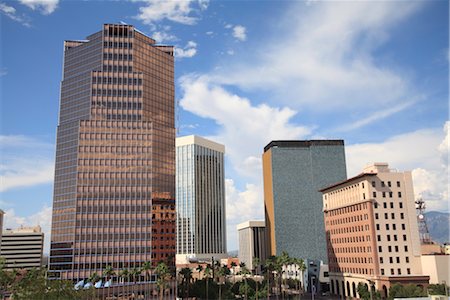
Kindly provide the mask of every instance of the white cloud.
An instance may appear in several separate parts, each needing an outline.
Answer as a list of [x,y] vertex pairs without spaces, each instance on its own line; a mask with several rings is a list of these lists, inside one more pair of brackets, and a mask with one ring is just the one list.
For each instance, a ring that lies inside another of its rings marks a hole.
[[[209,75],[215,83],[235,86],[247,91],[268,91],[273,102],[286,103],[295,108],[306,108],[315,112],[342,113],[354,126],[348,125],[349,130],[361,127],[392,115],[410,107],[411,101],[417,101],[418,94],[410,80],[411,76],[392,63],[387,64],[375,57],[374,52],[389,39],[389,30],[418,10],[424,4],[420,2],[376,2],[371,1],[351,2],[333,2],[327,1],[308,6],[301,2],[293,2],[280,22],[280,32],[286,32],[275,36],[268,36],[259,47],[255,47],[251,57],[245,56],[242,61],[238,58],[217,69]],[[363,120],[359,119],[361,115],[366,116]]]
[[264,220],[264,199],[262,193],[262,187],[254,184],[246,184],[244,191],[239,191],[236,187],[233,179],[226,179],[225,181],[226,193],[226,208],[227,238],[228,244],[227,246],[228,250],[234,250],[238,249],[238,242],[236,225],[249,220]]
[[189,41],[184,48],[175,47],[174,54],[176,58],[189,58],[195,56],[197,52],[197,44],[193,41]]
[[40,211],[34,214],[27,216],[17,215],[14,209],[9,209],[5,210],[4,221],[3,229],[8,228],[14,229],[18,228],[22,226],[27,227],[33,227],[39,225],[44,233],[44,253],[49,253],[50,238],[51,228],[52,208],[46,205],[44,205]]
[[206,35],[212,36],[214,33],[213,31],[208,31],[207,30]]
[[161,43],[168,42],[177,41],[178,39],[177,37],[171,34],[164,31],[155,31],[157,32],[153,32],[152,37],[157,43]]
[[28,136],[0,136],[0,150],[2,154],[2,159],[0,163],[0,191],[4,192],[15,188],[32,186],[42,184],[47,184],[53,182],[54,170],[54,146],[50,144],[29,137]]
[[201,10],[205,10],[208,7],[209,1],[201,0],[173,0],[169,1],[165,0],[147,0],[145,1],[135,1],[138,2],[145,2],[145,6],[139,8],[139,14],[135,17],[144,23],[153,25],[158,22],[166,19],[170,21],[187,25],[193,25],[197,22],[198,18],[191,15],[194,12],[199,13],[194,7],[196,4]]
[[[15,8],[4,3],[0,3],[0,12],[2,13],[11,19],[22,24],[23,25],[27,27],[29,27],[31,26],[28,21],[26,17],[17,15],[17,12]],[[2,69],[1,73],[1,77],[2,76],[6,75],[6,69]]]
[[230,55],[234,55],[235,54],[234,50],[231,49],[227,51],[227,54]]
[[391,137],[385,141],[378,143],[371,143],[357,144],[346,146],[347,171],[349,176],[353,176],[361,172],[363,167],[369,163],[374,162],[388,162],[391,168],[408,171],[412,171],[415,193],[415,197],[422,197],[427,204],[429,210],[448,210],[448,174],[448,166],[445,159],[448,159],[448,133],[449,121],[444,125],[444,132],[441,128],[427,129],[423,129]]
[[233,27],[233,31],[232,34],[237,40],[242,41],[246,41],[247,37],[246,33],[246,29],[244,26],[240,25],[237,25]]
[[263,147],[273,139],[298,139],[303,138],[311,132],[310,128],[291,123],[291,119],[297,112],[287,107],[280,108],[262,104],[253,107],[250,100],[228,92],[222,87],[208,81],[206,77],[185,76],[179,81],[183,94],[180,104],[183,109],[202,117],[214,120],[220,127],[218,133],[213,139],[226,145],[226,152],[231,161],[234,168],[242,175],[258,178],[261,176],[259,169],[255,169],[254,158],[260,157]]
[[47,15],[53,13],[56,9],[59,3],[59,0],[20,0],[18,1],[24,5],[25,5],[33,10],[39,10],[42,14]]

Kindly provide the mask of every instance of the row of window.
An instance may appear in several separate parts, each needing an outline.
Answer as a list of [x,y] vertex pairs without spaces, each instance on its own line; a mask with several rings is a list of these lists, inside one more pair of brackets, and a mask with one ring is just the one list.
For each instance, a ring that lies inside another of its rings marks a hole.
[[124,54],[118,53],[120,54],[114,53],[104,53],[103,55],[103,59],[106,60],[111,60],[115,61],[120,60],[128,61],[132,61],[132,54]]
[[370,253],[371,251],[371,247],[369,246],[365,247],[363,246],[359,246],[357,247],[347,247],[339,248],[339,247],[334,249],[334,252],[337,253]]
[[[386,187],[386,183],[383,181],[381,181],[381,187]],[[387,181],[387,185],[388,187],[392,187],[392,185],[391,181]],[[396,181],[396,185],[397,187],[401,187],[401,185],[400,181]],[[372,181],[372,187],[376,187],[376,182],[374,181]]]
[[113,128],[114,130],[123,129],[121,128],[130,129],[144,129],[151,128],[151,124],[146,122],[143,123],[131,122],[132,121],[115,122],[100,120],[81,120],[81,125],[82,127],[87,126],[91,126],[101,128]]
[[[383,208],[386,209],[387,209],[388,205],[387,207],[387,202],[383,202]],[[391,209],[394,209],[394,203],[392,202],[390,202],[390,205],[389,205]],[[402,209],[403,209],[403,203],[401,202],[399,202],[399,208]],[[378,203],[376,202],[374,202],[374,208],[378,208]]]
[[96,76],[92,77],[92,83],[95,84],[101,84],[126,85],[142,85],[143,81],[141,78],[132,78],[112,77],[105,77]]
[[346,224],[359,221],[366,220],[368,219],[368,214],[364,214],[364,215],[351,216],[349,217],[341,218],[334,220],[332,220],[330,221],[331,225]]
[[[389,262],[390,264],[394,263],[394,257],[389,257]],[[400,257],[395,257],[395,262],[397,263],[401,263],[400,261]],[[410,261],[408,256],[406,257],[405,258],[405,263],[409,263]],[[380,263],[383,264],[384,262],[384,261],[383,257],[380,257]]]
[[[99,96],[126,97],[141,98],[142,96],[142,90],[130,90],[122,89],[124,90],[118,89],[92,89],[92,96]],[[118,102],[119,104],[122,102]],[[127,107],[122,107],[125,108]]]
[[151,166],[152,162],[149,158],[139,159],[133,158],[135,159],[79,159],[79,161],[78,165],[81,166],[115,166],[120,167],[141,166]]
[[[388,213],[384,213],[384,218],[385,220],[389,219],[389,215]],[[395,218],[395,213],[391,213],[391,219],[394,220]],[[379,214],[377,213],[375,213],[375,219],[378,220],[379,218]],[[404,213],[400,213],[400,219],[404,219]]]
[[[394,252],[399,252],[399,247],[400,246],[396,245],[394,247]],[[382,246],[378,246],[378,252],[381,253],[383,252],[383,250]],[[388,252],[393,252],[393,249],[391,245],[389,245],[388,248]],[[407,252],[408,252],[408,246],[406,245],[404,245],[404,251]]]
[[125,73],[128,72],[130,73],[134,71],[132,71],[132,66],[110,65],[103,65],[103,69],[102,67],[103,72],[123,72]]
[[355,226],[333,229],[330,230],[331,234],[343,234],[348,233],[365,231],[369,230],[369,225],[363,225],[365,226],[359,225]]
[[[397,194],[398,198],[401,198],[402,196],[402,194],[399,190]],[[393,192],[388,192],[389,198],[392,198],[393,196]],[[376,198],[377,196],[377,192],[374,191],[373,194],[373,198]],[[382,192],[382,197],[385,198],[386,198],[386,192]]]
[[361,236],[351,237],[337,238],[331,239],[331,242],[334,243],[357,243],[361,242],[370,241],[370,235],[365,236],[367,237]]
[[346,213],[362,210],[367,208],[367,203],[361,203],[363,204],[358,204],[346,207],[336,209],[329,212],[329,215],[332,216],[340,215]]
[[[386,230],[390,230],[390,224],[385,224],[385,226]],[[397,230],[397,228],[396,224],[392,224],[392,230]],[[406,226],[405,224],[401,224],[401,226],[402,230],[406,230]],[[376,230],[380,230],[380,224],[376,224]]]
[[151,136],[148,134],[125,133],[124,133],[81,133],[80,136],[80,140],[125,140],[129,141],[134,140],[144,140],[151,139]]
[[368,263],[372,263],[373,261],[371,257],[330,257],[330,262],[339,263],[357,263],[362,264],[362,263],[366,264]]
[[82,153],[86,152],[87,153],[110,153],[129,154],[133,154],[150,153],[151,151],[151,147],[139,146],[79,146],[79,152]]
[[131,49],[133,48],[133,44],[130,42],[131,43],[123,42],[119,42],[105,41],[104,44],[104,48],[109,48],[126,49]]
[[121,120],[136,121],[140,121],[142,120],[142,116],[133,114],[134,115],[124,114],[107,114],[106,117],[107,120]]
[[114,26],[104,29],[104,36],[107,37],[107,36],[112,37],[133,37],[134,32],[132,28],[124,27],[126,26]]
[[[395,275],[395,273],[394,268],[392,268],[390,269],[391,275]],[[397,275],[402,275],[401,270],[399,267],[397,270]],[[407,268],[407,274],[410,275],[411,273],[410,268]],[[385,270],[383,269],[381,269],[381,275],[385,275]]]
[[[393,241],[398,241],[398,238],[396,234],[394,234],[393,237]],[[391,235],[386,235],[386,237],[387,241],[391,241]],[[404,233],[403,236],[403,241],[407,241],[407,237]],[[377,235],[377,241],[381,241],[381,236],[379,235]]]
[[361,268],[353,268],[341,267],[337,266],[339,267],[331,267],[330,270],[332,272],[339,272],[363,274],[369,275],[373,275],[373,269]]

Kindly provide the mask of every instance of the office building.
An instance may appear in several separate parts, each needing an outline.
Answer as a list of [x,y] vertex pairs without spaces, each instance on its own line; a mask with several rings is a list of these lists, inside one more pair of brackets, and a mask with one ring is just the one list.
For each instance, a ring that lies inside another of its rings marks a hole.
[[185,264],[190,261],[207,260],[217,260],[227,257],[226,251],[225,196],[224,157],[225,146],[201,137],[191,135],[191,136],[180,137],[176,139],[176,189],[177,233],[177,254],[176,258],[177,264]]
[[4,214],[5,214],[3,210],[0,209],[0,246],[1,244],[2,235],[3,229],[3,224]]
[[329,270],[331,293],[346,297],[357,297],[357,287],[360,282],[381,291],[383,298],[387,297],[390,286],[395,283],[411,283],[424,286],[428,284],[429,276],[422,276],[420,242],[414,200],[414,195],[411,172],[398,172],[390,169],[387,163],[376,163],[365,168],[362,173],[352,178],[339,182],[321,190],[323,194],[323,205],[329,262]]
[[268,234],[269,255],[279,255],[285,250],[292,257],[315,260],[327,261],[326,247],[320,189],[338,181],[346,179],[346,166],[343,140],[311,140],[309,141],[272,141],[264,148],[263,163],[265,218],[266,229]]
[[100,275],[107,266],[112,266],[115,271],[140,267],[143,262],[151,262],[154,266],[162,260],[172,264],[175,256],[175,139],[174,116],[174,59],[172,46],[158,46],[155,41],[130,25],[120,24],[105,24],[99,31],[82,40],[69,40],[64,42],[63,76],[61,86],[59,120],[57,132],[53,211],[50,253],[50,276],[76,281],[85,279],[95,272]]
[[238,257],[240,262],[244,262],[249,270],[252,270],[259,267],[253,264],[255,258],[259,259],[261,265],[263,265],[268,256],[267,237],[264,221],[248,221],[237,225],[239,244],[239,248]]
[[16,229],[6,229],[2,235],[0,256],[5,259],[5,269],[23,269],[40,268],[42,264],[44,238],[44,234],[41,230],[40,225],[35,227],[23,227]]

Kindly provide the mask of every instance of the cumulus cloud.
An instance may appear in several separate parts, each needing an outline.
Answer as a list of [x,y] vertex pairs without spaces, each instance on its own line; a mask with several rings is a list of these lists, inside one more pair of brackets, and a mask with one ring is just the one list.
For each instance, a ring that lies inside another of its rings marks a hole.
[[177,41],[178,39],[177,37],[167,32],[163,31],[155,31],[157,32],[153,32],[152,37],[157,43],[160,43]]
[[50,237],[51,229],[52,207],[44,205],[40,211],[34,214],[28,216],[18,215],[14,209],[9,209],[5,210],[4,221],[3,227],[14,229],[22,227],[33,227],[39,225],[44,233],[44,253],[49,253]]
[[264,220],[264,201],[262,191],[262,186],[251,184],[246,184],[245,188],[242,192],[236,187],[233,179],[225,179],[226,194],[226,202],[227,230],[228,250],[236,250],[238,246],[237,243],[237,231],[236,226],[240,223],[250,220]]
[[195,25],[199,17],[193,16],[193,14],[198,14],[198,10],[194,9],[197,7],[201,10],[206,10],[210,1],[200,0],[174,0],[170,1],[162,0],[148,0],[144,1],[136,1],[139,2],[144,2],[145,6],[139,8],[139,14],[135,17],[145,24],[154,25],[158,22],[166,19],[170,21],[187,25]]
[[349,176],[355,175],[361,172],[363,167],[369,163],[376,162],[388,162],[390,167],[403,171],[412,171],[415,194],[416,198],[422,197],[427,204],[429,210],[448,210],[448,165],[446,159],[448,159],[448,134],[449,122],[445,122],[444,130],[440,128],[423,129],[407,133],[394,136],[380,143],[369,143],[357,144],[346,146],[346,151],[347,167]]
[[[10,6],[5,3],[0,3],[0,12],[16,22],[18,22],[27,27],[31,26],[26,17],[22,16],[19,16],[19,15],[14,7]],[[6,75],[6,69],[2,69],[1,73],[1,77],[2,76]]]
[[180,84],[183,94],[180,104],[183,109],[202,117],[214,120],[221,127],[213,139],[227,145],[227,154],[236,170],[242,175],[253,177],[260,177],[259,169],[255,169],[254,158],[260,157],[263,147],[273,139],[298,139],[303,138],[312,132],[310,128],[292,123],[291,118],[298,113],[287,107],[273,107],[266,104],[253,105],[249,99],[231,93],[220,86],[210,82],[206,77],[197,77],[193,75],[180,78]]
[[48,15],[54,12],[58,6],[59,2],[59,0],[20,0],[18,1],[24,5],[25,5],[33,10],[37,10],[41,12],[42,14],[47,15]]
[[244,26],[240,25],[237,25],[233,27],[233,31],[232,34],[237,40],[242,41],[246,41],[247,37],[246,33],[246,29]]
[[408,108],[412,101],[417,101],[417,94],[408,74],[392,64],[387,65],[376,59],[374,52],[389,39],[389,30],[417,11],[424,4],[420,2],[401,3],[383,2],[363,2],[358,3],[342,2],[320,2],[307,6],[302,2],[293,2],[288,11],[280,22],[280,32],[286,32],[275,36],[268,36],[260,47],[256,47],[250,58],[246,57],[242,60],[237,59],[209,74],[217,84],[232,85],[247,91],[267,91],[274,101],[285,103],[295,108],[306,108],[315,112],[345,112],[347,120],[353,122],[353,126],[348,125],[349,130],[358,128],[392,115]]
[[52,183],[54,174],[54,145],[46,143],[30,137],[14,135],[8,136],[3,136],[0,136],[0,150],[2,154],[2,159],[0,163],[0,191],[5,191],[17,188]]
[[195,56],[197,52],[197,44],[193,41],[189,41],[184,48],[175,47],[174,54],[176,58],[189,58]]

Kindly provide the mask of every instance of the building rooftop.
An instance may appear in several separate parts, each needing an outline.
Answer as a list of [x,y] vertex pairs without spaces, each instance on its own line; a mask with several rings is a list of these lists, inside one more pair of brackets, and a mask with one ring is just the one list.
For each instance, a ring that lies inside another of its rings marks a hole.
[[252,227],[265,227],[265,221],[254,220],[252,221],[248,221],[241,223],[237,225],[237,230],[239,230]]
[[22,227],[15,229],[6,228],[3,234],[20,234],[37,233],[41,233],[42,231],[40,225],[33,227]]
[[271,141],[269,144],[264,147],[264,152],[268,151],[269,149],[274,147],[277,148],[307,148],[313,146],[344,146],[344,140],[274,140],[276,141]]
[[201,146],[212,149],[213,150],[224,153],[225,151],[225,146],[216,142],[210,140],[205,138],[194,135],[188,135],[190,136],[177,137],[176,140],[176,147],[195,144]]

